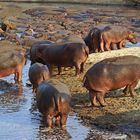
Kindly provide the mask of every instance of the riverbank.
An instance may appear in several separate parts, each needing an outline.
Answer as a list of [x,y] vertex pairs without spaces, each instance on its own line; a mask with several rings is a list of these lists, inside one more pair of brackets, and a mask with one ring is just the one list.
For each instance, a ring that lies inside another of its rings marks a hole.
[[95,0],[97,1],[89,0],[85,1],[81,0],[71,0],[73,1],[69,0],[0,0],[0,2],[10,2],[25,3],[55,3],[62,4],[60,3],[65,4],[83,4],[92,5],[90,4],[97,5],[107,5],[105,6],[110,5],[115,6],[119,5],[128,6],[136,6],[137,4],[137,7],[140,3],[139,1],[135,1],[131,0],[127,1],[128,0],[114,0],[116,1],[112,0]]

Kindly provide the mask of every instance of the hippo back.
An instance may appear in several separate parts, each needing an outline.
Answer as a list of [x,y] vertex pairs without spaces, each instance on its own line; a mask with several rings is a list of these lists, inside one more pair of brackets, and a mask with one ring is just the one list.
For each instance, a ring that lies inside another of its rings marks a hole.
[[62,104],[60,108],[60,99],[62,103],[67,103],[67,106],[65,110],[64,111],[69,111],[70,108],[69,107],[70,102],[71,98],[70,93],[66,85],[56,80],[48,80],[50,81],[45,81],[41,82],[37,90],[37,105],[39,109],[40,112],[43,113],[49,111],[50,108],[55,108],[53,109],[61,112],[63,112],[63,111],[62,109],[61,111]]

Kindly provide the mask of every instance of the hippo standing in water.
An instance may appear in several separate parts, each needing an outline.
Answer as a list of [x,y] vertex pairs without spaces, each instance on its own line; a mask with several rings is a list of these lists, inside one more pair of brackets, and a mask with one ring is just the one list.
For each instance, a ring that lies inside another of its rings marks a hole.
[[0,50],[0,78],[3,77],[8,76],[12,74],[13,74],[16,76],[14,77],[15,83],[19,83],[22,82],[22,71],[26,60],[25,57],[25,50],[17,47],[18,48],[14,47],[11,50],[11,47],[1,47]]
[[40,112],[43,114],[45,123],[48,127],[52,128],[53,126],[53,120],[55,117],[55,124],[63,129],[65,129],[66,125],[67,118],[70,111],[70,106],[71,96],[68,87],[64,84],[57,80],[56,80],[52,79],[54,80],[45,81],[41,82],[37,90],[37,97],[36,95],[37,101],[37,106]]
[[47,66],[40,63],[34,63],[34,65],[33,63],[29,69],[29,74],[28,72],[30,82],[32,83],[33,87],[33,92],[36,92],[37,90],[38,85],[44,80],[48,80],[50,77],[50,75],[49,70]]
[[89,90],[89,94],[91,103],[93,106],[97,106],[96,100],[98,100],[102,107],[106,105],[104,99],[105,94],[110,91],[118,89],[124,87],[126,88],[122,91],[126,94],[128,92],[130,92],[131,96],[134,97],[134,89],[138,82],[140,78],[140,57],[132,56],[133,55],[129,55],[127,56],[123,56],[111,58],[108,58],[101,61],[92,66],[86,73],[84,77],[84,87],[85,87]]
[[117,43],[115,44],[119,43],[119,47],[120,49],[123,48],[124,41],[127,40],[131,42],[132,43],[137,43],[136,38],[137,37],[135,37],[133,32],[127,29],[117,26],[113,27],[115,26],[113,26],[108,28],[107,29],[102,32],[101,31],[100,40],[100,48],[102,52],[104,51],[104,47],[106,47],[107,50],[110,50],[111,46],[111,43]]

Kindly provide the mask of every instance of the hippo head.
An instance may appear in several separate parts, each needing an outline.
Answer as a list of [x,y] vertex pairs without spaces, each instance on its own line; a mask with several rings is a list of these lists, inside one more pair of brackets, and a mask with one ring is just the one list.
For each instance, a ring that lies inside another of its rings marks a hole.
[[131,42],[132,43],[136,44],[137,43],[136,36],[135,37],[134,32],[128,31],[128,35],[127,40]]

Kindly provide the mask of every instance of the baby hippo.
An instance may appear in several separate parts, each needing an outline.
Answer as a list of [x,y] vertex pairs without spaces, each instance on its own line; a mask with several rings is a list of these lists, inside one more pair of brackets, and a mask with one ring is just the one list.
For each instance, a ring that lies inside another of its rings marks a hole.
[[48,80],[50,77],[50,75],[49,70],[47,66],[40,63],[34,63],[29,69],[29,74],[28,72],[30,82],[32,83],[33,87],[33,92],[36,92],[37,90],[38,85],[44,80]]
[[39,110],[43,115],[44,117],[44,121],[46,125],[50,128],[54,127],[53,126],[53,121],[55,118],[55,123],[56,125],[61,127],[62,129],[66,129],[66,123],[68,115],[70,111],[70,102],[71,98],[70,93],[68,87],[64,84],[56,80],[48,80],[50,81],[45,81],[41,82],[39,86],[38,85],[37,93],[37,97],[36,95],[37,101],[37,106]]
[[87,88],[89,91],[89,95],[91,103],[93,106],[97,106],[96,100],[98,100],[102,107],[106,105],[104,99],[105,94],[109,91],[118,89],[124,87],[125,87],[124,91],[122,91],[126,94],[128,92],[130,92],[131,96],[134,97],[134,89],[138,82],[140,78],[140,57],[132,56],[133,55],[129,55],[127,56],[123,56],[105,59],[97,63],[90,68],[86,73],[84,77],[84,84],[83,86]]

